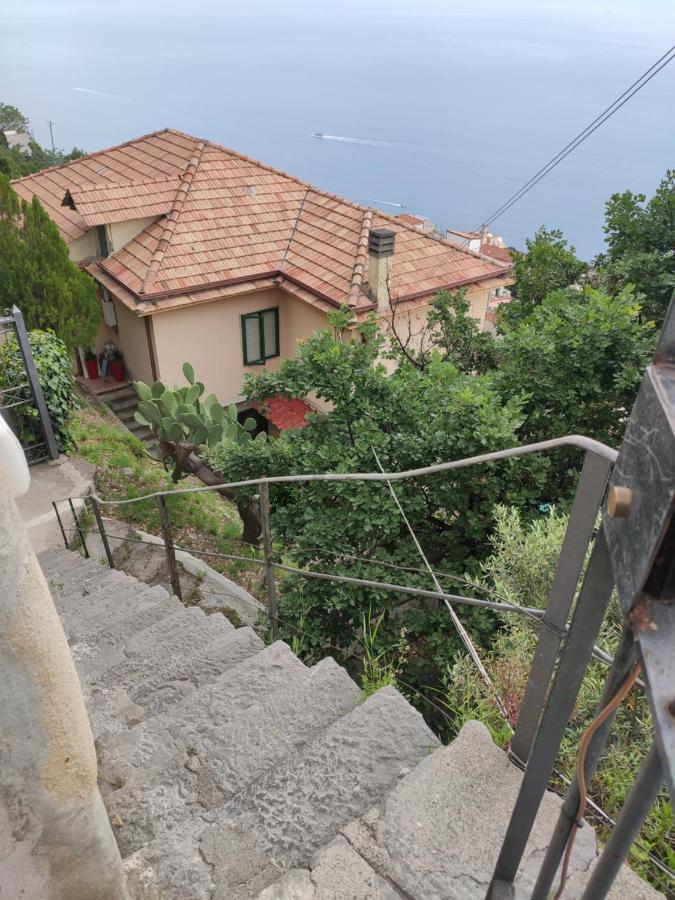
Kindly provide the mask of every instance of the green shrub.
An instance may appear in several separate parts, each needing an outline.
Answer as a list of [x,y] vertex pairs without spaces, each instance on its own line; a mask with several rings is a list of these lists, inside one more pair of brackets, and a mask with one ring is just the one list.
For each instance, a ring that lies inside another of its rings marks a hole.
[[[71,358],[66,346],[52,331],[29,331],[28,338],[40,383],[42,387],[57,443],[62,451],[68,450],[72,444],[70,425],[73,410],[77,403]],[[11,335],[0,347],[0,389],[17,388],[27,382],[25,367],[15,335]],[[32,402],[13,408],[13,422],[22,443],[34,443],[36,434],[41,435],[38,410]]]
[[[545,608],[568,518],[553,510],[549,516],[525,525],[517,510],[498,506],[495,511],[496,527],[490,539],[491,554],[481,565],[475,584],[490,597],[496,595],[519,605]],[[599,767],[590,787],[590,797],[615,819],[651,745],[653,732],[648,701],[644,691],[633,689],[618,711]],[[514,724],[523,698],[537,640],[537,628],[532,620],[519,616],[507,616],[506,627],[495,635],[492,651],[483,660]],[[456,734],[467,719],[476,718],[484,722],[497,744],[505,747],[511,734],[469,657],[465,657],[447,668],[447,701]],[[593,717],[607,674],[606,666],[593,660],[586,672],[575,707],[568,722],[557,760],[557,769],[569,778],[573,775],[580,738]],[[667,865],[672,866],[675,858],[668,835],[672,814],[664,791],[652,809],[641,831],[640,846],[631,851],[630,864],[658,887],[658,870],[651,866],[644,847],[648,848]],[[614,653],[621,628],[621,614],[618,601],[614,595],[596,642],[605,652]]]

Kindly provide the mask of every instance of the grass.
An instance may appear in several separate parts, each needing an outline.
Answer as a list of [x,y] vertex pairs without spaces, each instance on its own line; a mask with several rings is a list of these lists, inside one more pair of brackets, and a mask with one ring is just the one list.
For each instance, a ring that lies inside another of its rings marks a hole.
[[[189,477],[175,485],[161,463],[150,458],[143,443],[110,417],[105,417],[85,398],[80,409],[75,413],[72,427],[75,449],[72,454],[98,466],[95,481],[97,494],[104,500],[137,498],[152,492],[204,486],[195,478]],[[214,492],[197,494],[184,494],[166,498],[175,544],[199,556],[200,552],[209,553],[224,553],[257,557],[261,552],[241,542],[241,522],[234,504]],[[262,567],[203,555],[204,563],[242,586],[264,603]],[[102,506],[104,516],[121,520],[144,531],[161,535],[157,503],[152,499],[122,506]]]

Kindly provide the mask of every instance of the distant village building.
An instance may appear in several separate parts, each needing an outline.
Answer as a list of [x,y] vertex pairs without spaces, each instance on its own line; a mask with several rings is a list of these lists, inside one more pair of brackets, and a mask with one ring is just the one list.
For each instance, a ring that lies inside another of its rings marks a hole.
[[512,256],[502,237],[491,233],[484,229],[477,231],[467,232],[456,229],[446,229],[446,240],[466,250],[488,256],[506,263],[512,262]]
[[24,131],[10,130],[4,130],[3,133],[7,142],[7,146],[11,149],[17,147],[24,153],[30,153],[30,149],[31,135]]
[[415,228],[418,231],[428,234],[433,234],[442,237],[441,233],[435,224],[428,218],[416,215],[405,213],[401,213],[396,218],[400,221]]

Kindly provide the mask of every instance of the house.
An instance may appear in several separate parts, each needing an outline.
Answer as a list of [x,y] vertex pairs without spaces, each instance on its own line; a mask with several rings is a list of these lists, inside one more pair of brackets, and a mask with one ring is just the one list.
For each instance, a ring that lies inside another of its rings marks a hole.
[[161,378],[166,384],[182,383],[181,364],[190,360],[207,388],[223,401],[241,403],[244,374],[294,355],[298,341],[326,325],[326,314],[346,303],[359,318],[371,311],[386,318],[394,307],[401,316],[421,317],[437,289],[467,287],[472,313],[483,325],[489,297],[509,281],[509,264],[479,256],[391,216],[322,191],[290,175],[215,144],[169,128],[14,181],[14,189],[27,200],[36,194],[59,228],[72,257],[98,281],[105,318],[95,342],[98,350],[111,340],[123,353],[128,376],[145,381]]
[[29,154],[31,151],[30,144],[32,140],[31,135],[26,132],[13,129],[4,130],[3,133],[9,149],[18,148],[24,153]]
[[454,245],[492,258],[509,265],[512,261],[512,256],[502,237],[488,232],[486,228],[477,231],[467,232],[455,229],[446,229],[446,240]]
[[407,213],[401,213],[396,216],[397,220],[412,226],[419,231],[439,236],[441,235],[436,226],[429,218]]

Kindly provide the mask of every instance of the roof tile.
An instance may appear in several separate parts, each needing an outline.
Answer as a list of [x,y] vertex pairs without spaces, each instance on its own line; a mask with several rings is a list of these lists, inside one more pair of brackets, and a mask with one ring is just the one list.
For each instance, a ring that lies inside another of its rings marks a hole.
[[[444,287],[507,276],[508,261],[486,259],[419,230],[413,224],[342,199],[218,145],[172,130],[158,132],[13,182],[16,189],[23,197],[38,195],[67,241],[73,242],[93,225],[155,215],[159,218],[110,257],[99,261],[97,268],[141,300],[206,291],[226,283],[286,275],[296,292],[308,289],[319,303],[349,303],[360,308],[367,302],[367,238],[370,227],[387,227],[397,234],[391,282],[394,301]],[[67,190],[73,208],[61,205]]]

